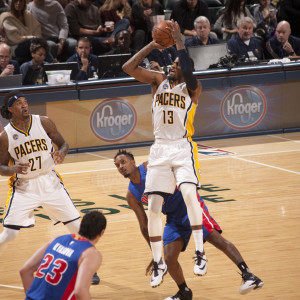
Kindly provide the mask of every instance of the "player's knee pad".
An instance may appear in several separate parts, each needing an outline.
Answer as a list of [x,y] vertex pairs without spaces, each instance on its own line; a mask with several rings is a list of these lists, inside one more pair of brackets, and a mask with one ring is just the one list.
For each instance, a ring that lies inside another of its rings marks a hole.
[[162,232],[161,209],[162,210],[163,197],[159,195],[153,194],[152,194],[148,196],[148,228],[149,236],[152,237],[157,236],[161,236]]
[[197,225],[201,225],[203,216],[202,215],[203,211],[198,200],[196,186],[192,184],[186,183],[185,183],[180,186],[180,190],[181,192],[187,207],[187,210],[191,226]]

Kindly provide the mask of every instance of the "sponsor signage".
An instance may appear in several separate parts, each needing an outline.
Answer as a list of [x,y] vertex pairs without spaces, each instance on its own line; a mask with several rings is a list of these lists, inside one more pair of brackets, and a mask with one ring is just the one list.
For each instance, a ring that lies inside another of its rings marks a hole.
[[238,86],[227,93],[222,100],[220,109],[221,116],[224,122],[230,127],[235,129],[242,130],[249,129],[259,124],[263,119],[266,113],[267,107],[267,103],[266,99],[264,95],[258,88],[251,86]]
[[127,100],[119,98],[111,98],[105,100],[98,105],[96,107],[93,111],[90,118],[90,125],[93,132],[99,139],[109,142],[116,142],[121,140],[129,136],[136,126],[137,116],[136,112],[132,104],[127,101]]

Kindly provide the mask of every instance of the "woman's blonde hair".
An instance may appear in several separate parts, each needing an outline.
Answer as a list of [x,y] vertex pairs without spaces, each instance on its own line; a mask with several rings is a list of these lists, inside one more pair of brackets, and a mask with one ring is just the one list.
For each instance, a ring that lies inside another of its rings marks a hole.
[[[100,11],[100,12],[103,11],[118,10],[122,5],[120,0],[105,0],[104,4],[101,6]],[[131,7],[127,1],[126,2],[122,9],[121,8],[122,14],[122,18],[131,18]],[[119,13],[118,15],[121,17]]]

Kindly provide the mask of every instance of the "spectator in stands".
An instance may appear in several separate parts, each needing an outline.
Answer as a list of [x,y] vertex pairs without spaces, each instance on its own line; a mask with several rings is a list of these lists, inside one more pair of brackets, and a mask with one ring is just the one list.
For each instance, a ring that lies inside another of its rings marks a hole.
[[107,47],[105,47],[105,43],[109,45],[109,43],[114,41],[114,36],[116,32],[122,29],[127,29],[129,25],[129,21],[125,18],[120,20],[110,28],[106,28],[103,23],[101,19],[100,13],[98,7],[93,4],[94,0],[74,0],[68,4],[65,8],[65,12],[67,16],[69,27],[69,35],[77,39],[82,36],[86,36],[90,39],[94,54],[98,55],[107,51]]
[[284,15],[286,20],[290,23],[292,35],[300,38],[300,1],[298,0],[281,0],[280,8]]
[[222,34],[223,36],[223,40],[227,40],[234,36],[237,32],[238,31],[237,26],[237,21],[247,16],[248,17],[252,18],[254,22],[254,19],[249,10],[245,5],[246,5],[246,1],[244,0],[228,0],[225,5],[224,11],[222,13],[215,23],[213,29],[215,31]]
[[260,5],[255,7],[254,10],[253,14],[258,28],[263,30],[263,37],[267,40],[273,36],[274,35],[277,24],[276,12],[276,8],[271,4],[270,5],[270,0],[260,0]]
[[266,50],[268,58],[282,58],[292,56],[300,56],[300,38],[294,37],[296,36],[291,35],[291,31],[290,24],[286,21],[282,21],[278,23],[276,30],[276,35],[269,39],[269,40],[266,44]]
[[131,41],[132,39],[132,49],[140,50],[144,45],[145,35],[145,31],[141,29],[135,30],[131,11],[131,7],[127,0],[106,0],[100,8],[100,12],[102,21],[105,25],[108,22],[113,22],[115,23],[124,18],[128,19],[130,22],[129,31],[132,36]]
[[76,49],[76,53],[68,59],[67,58],[67,62],[76,62],[78,63],[78,67],[77,80],[89,80],[87,79],[92,78],[96,77],[98,65],[97,56],[93,54],[91,54],[91,49],[92,49],[90,40],[86,37],[80,37],[78,41]]
[[45,78],[46,75],[43,66],[45,62],[47,51],[48,53],[48,46],[46,41],[40,38],[37,38],[33,39],[30,45],[30,52],[33,60],[23,63],[20,68],[21,73],[23,76],[23,84],[26,84],[25,80],[26,78],[27,72],[34,66],[39,69],[39,73],[36,79],[36,82],[29,84],[42,84],[46,81]]
[[35,19],[31,13],[26,10],[26,0],[11,0],[10,12],[5,12],[0,15],[0,23],[3,26],[7,40],[8,45],[11,47],[12,54],[19,62],[23,62],[31,59],[30,46],[32,39],[37,37],[41,38],[41,26],[39,22]]
[[20,74],[20,70],[19,65],[17,61],[12,59],[12,55],[10,47],[5,43],[1,42],[0,45],[0,76],[6,76],[11,75]]
[[245,17],[245,18],[238,20],[237,27],[237,34],[233,37],[227,41],[229,51],[233,54],[236,54],[239,59],[243,59],[243,58],[251,60],[259,60],[263,59],[263,51],[262,44],[261,40],[257,39],[253,37],[254,24],[253,20],[249,17]]
[[68,34],[69,30],[67,19],[64,11],[62,7],[58,1],[46,0],[34,0],[28,4],[28,9],[32,14],[39,22],[41,24],[42,36],[47,42],[49,50],[54,58],[59,57],[59,60],[64,61],[74,53],[77,42],[74,38],[68,38]]
[[161,70],[162,70],[167,74],[171,65],[172,65],[177,56],[178,56],[176,48],[174,46],[164,49],[155,49],[151,51],[147,57],[149,64],[148,68],[156,70],[157,63],[160,66]]
[[206,45],[215,44],[219,44],[220,42],[216,37],[210,36],[211,30],[211,28],[209,20],[204,16],[200,16],[196,18],[194,22],[194,26],[196,34],[194,37],[185,41],[185,47],[199,46]]
[[199,16],[206,16],[209,20],[209,15],[208,6],[205,1],[201,0],[181,0],[175,4],[172,11],[170,18],[178,22],[182,33],[186,39],[191,38],[196,35],[196,31],[194,29],[194,23],[195,19]]
[[133,56],[137,51],[134,49],[130,48],[131,42],[131,33],[127,30],[121,30],[115,34],[115,48],[109,51],[107,54],[130,54]]
[[145,33],[145,39],[144,43],[146,44],[150,42],[152,39],[152,31],[154,23],[155,17],[155,16],[160,15],[164,15],[164,10],[162,5],[156,0],[139,0],[139,1],[132,5],[132,11],[133,25],[136,31],[137,30],[143,30]]

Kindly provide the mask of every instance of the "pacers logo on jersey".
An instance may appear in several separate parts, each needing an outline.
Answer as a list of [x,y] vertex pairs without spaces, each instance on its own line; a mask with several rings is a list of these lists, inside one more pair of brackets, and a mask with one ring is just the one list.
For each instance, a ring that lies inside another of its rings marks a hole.
[[183,109],[187,108],[186,107],[186,98],[184,95],[180,95],[175,93],[169,92],[164,92],[156,95],[154,107],[157,106],[168,106],[177,107]]
[[97,137],[104,141],[113,142],[121,140],[127,137],[134,129],[136,125],[137,115],[135,110],[133,106],[127,101],[123,99],[117,98],[114,99],[110,98],[100,103],[94,110],[91,115],[90,121],[90,125],[93,132]]
[[267,104],[266,99],[264,95],[260,90],[255,87],[251,86],[240,86],[231,90],[226,94],[221,103],[221,115],[223,120],[229,127],[242,130],[251,128],[259,124],[265,116],[267,108]]

